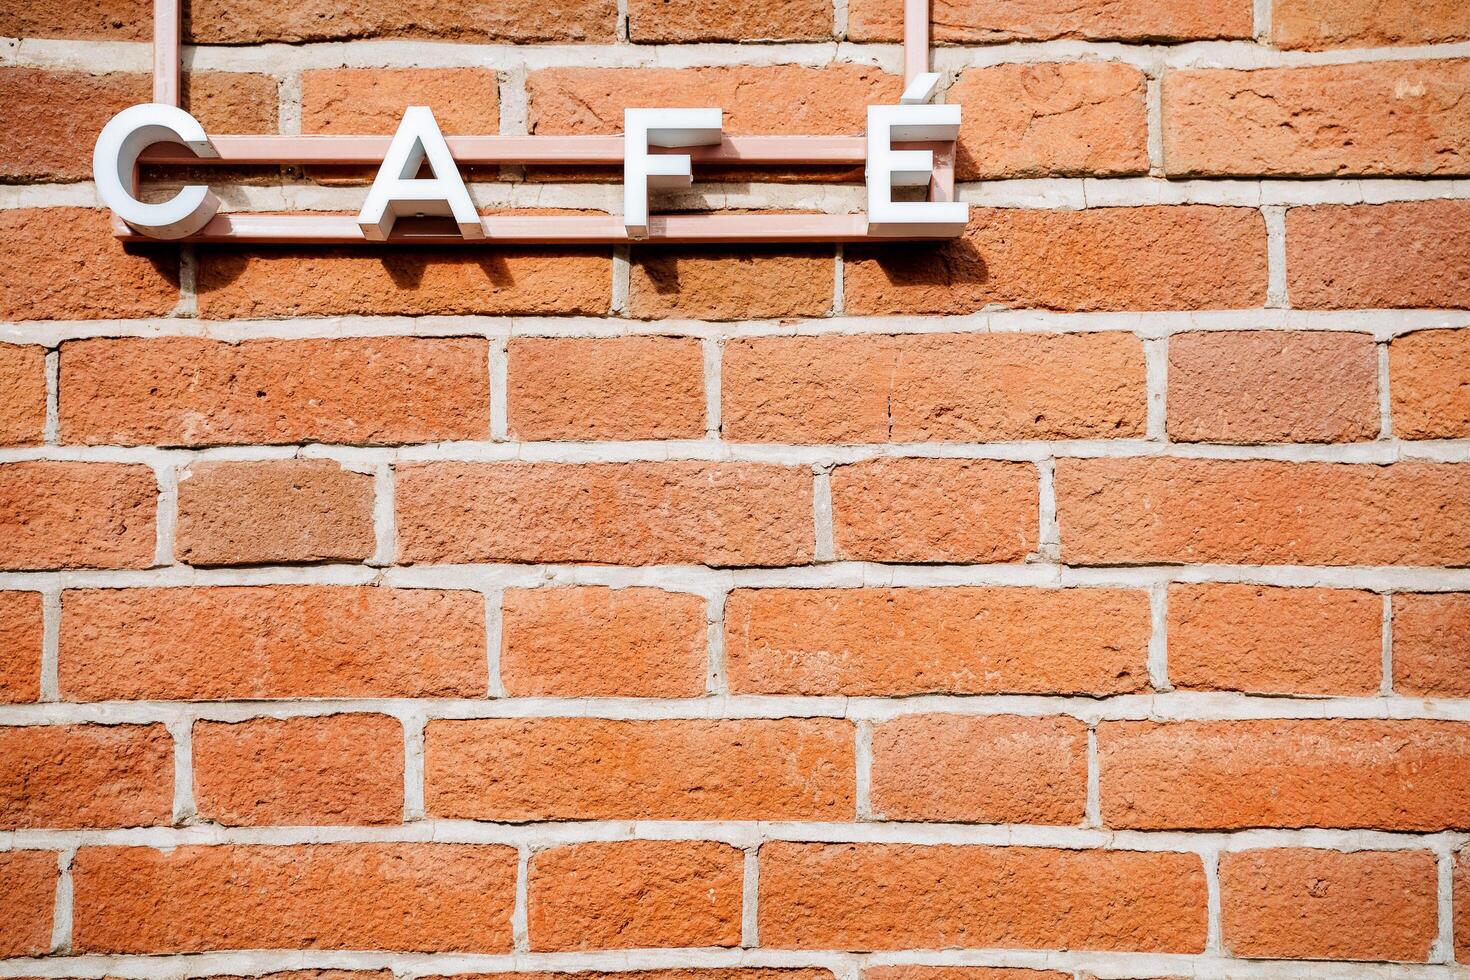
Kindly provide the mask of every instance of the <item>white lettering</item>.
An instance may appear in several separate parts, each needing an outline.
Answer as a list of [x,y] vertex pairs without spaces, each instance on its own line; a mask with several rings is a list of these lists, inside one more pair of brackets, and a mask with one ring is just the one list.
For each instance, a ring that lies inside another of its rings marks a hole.
[[[440,129],[429,107],[415,106],[407,108],[358,217],[358,223],[367,239],[385,242],[399,216],[452,216],[464,239],[484,238],[484,228]],[[420,180],[417,176],[426,159],[433,177]]]
[[719,144],[722,138],[722,110],[717,108],[695,109],[625,109],[624,158],[624,221],[628,234],[634,238],[648,238],[648,193],[650,188],[661,189],[688,187],[692,182],[692,163],[688,154],[649,154],[649,146],[675,148]]
[[182,144],[201,157],[218,156],[199,122],[182,109],[162,104],[143,104],[124,109],[111,119],[102,130],[94,150],[94,179],[102,202],[131,227],[142,234],[159,239],[178,239],[194,234],[205,226],[218,210],[220,201],[203,185],[188,185],[167,202],[145,203],[137,199],[136,172],[138,159],[147,148],[157,143],[170,142]]

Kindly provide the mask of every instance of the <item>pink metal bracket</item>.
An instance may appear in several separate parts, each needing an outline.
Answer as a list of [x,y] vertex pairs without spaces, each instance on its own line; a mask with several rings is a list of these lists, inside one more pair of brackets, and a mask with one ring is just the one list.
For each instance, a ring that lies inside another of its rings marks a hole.
[[[650,215],[648,238],[637,241],[685,243],[754,243],[849,242],[871,240],[864,215],[739,214]],[[210,137],[219,157],[204,159],[175,144],[160,144],[143,155],[146,163],[167,165],[380,164],[391,138],[387,136],[224,136]],[[453,136],[446,139],[456,163],[464,165],[529,164],[622,166],[624,141],[618,136]],[[785,165],[862,165],[867,152],[862,136],[726,136],[719,145],[686,149],[696,164]],[[222,213],[185,242],[363,244],[367,241],[352,216],[313,214]],[[483,217],[487,243],[560,244],[633,243],[617,215],[500,216]],[[181,0],[154,0],[154,102],[176,106],[181,103]],[[904,61],[905,85],[929,70],[929,0],[905,0]],[[935,170],[929,193],[930,200],[954,200],[954,143],[911,144],[935,150]],[[433,222],[402,220],[388,241],[465,244],[466,240]],[[114,232],[123,241],[153,241],[114,217]]]

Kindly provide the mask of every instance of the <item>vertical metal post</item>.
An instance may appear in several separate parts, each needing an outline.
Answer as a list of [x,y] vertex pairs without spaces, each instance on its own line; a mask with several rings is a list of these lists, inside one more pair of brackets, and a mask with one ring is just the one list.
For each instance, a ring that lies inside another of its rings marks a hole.
[[904,70],[905,86],[913,82],[916,77],[930,71],[930,0],[904,0]]
[[153,102],[178,107],[181,101],[181,15],[181,0],[154,0],[153,65]]

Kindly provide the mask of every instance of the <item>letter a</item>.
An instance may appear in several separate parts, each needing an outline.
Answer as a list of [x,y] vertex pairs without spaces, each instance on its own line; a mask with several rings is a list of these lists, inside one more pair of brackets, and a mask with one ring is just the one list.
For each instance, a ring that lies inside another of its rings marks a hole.
[[[452,216],[464,239],[484,238],[484,229],[441,131],[428,107],[412,106],[407,109],[379,170],[358,218],[358,223],[368,240],[386,241],[398,216]],[[427,179],[418,179],[417,175],[426,158],[433,176]]]

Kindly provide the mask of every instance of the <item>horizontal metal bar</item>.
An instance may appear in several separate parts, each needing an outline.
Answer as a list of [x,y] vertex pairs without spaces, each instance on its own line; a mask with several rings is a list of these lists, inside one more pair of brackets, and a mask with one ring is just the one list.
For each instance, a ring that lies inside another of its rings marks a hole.
[[[878,238],[869,235],[866,215],[750,214],[651,215],[648,239],[631,239],[618,215],[495,215],[482,218],[486,238],[468,241],[450,230],[443,220],[400,218],[388,242],[414,244],[637,244],[640,240],[656,243],[761,243],[852,242]],[[314,244],[372,244],[363,236],[354,215],[229,213],[218,215],[186,242],[236,242]],[[135,232],[118,219],[113,219],[116,236],[126,242],[158,241]]]
[[[219,156],[201,159],[180,144],[157,144],[143,154],[143,162],[158,164],[237,165],[266,164],[379,164],[387,153],[391,136],[336,136],[328,135],[272,136],[223,135],[210,137]],[[622,166],[623,136],[448,136],[447,143],[456,162],[463,165],[492,164],[569,164]],[[866,159],[866,144],[864,136],[728,136],[719,145],[666,151],[688,153],[696,162],[707,164],[752,164],[861,165]]]

